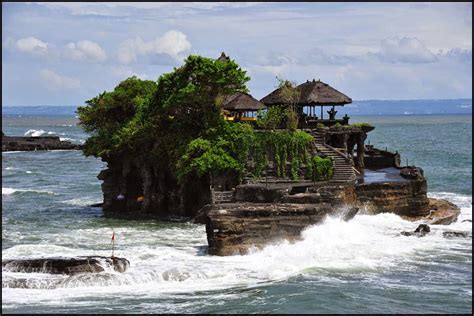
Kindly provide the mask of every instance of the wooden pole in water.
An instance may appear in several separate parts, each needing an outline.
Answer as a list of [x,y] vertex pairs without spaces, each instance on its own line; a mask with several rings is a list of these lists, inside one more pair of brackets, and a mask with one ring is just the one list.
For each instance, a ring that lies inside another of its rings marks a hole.
[[113,230],[112,239],[112,254],[111,258],[114,258],[114,247],[115,235]]

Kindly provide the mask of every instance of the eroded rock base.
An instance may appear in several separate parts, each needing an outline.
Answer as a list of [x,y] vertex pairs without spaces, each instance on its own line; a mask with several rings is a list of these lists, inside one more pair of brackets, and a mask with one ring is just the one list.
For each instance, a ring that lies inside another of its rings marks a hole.
[[255,247],[259,248],[274,241],[285,239],[290,241],[299,239],[301,231],[310,225],[320,223],[328,213],[334,214],[339,212],[342,217],[349,221],[357,212],[357,208],[335,207],[328,203],[308,204],[273,203],[248,203],[228,203],[217,205],[208,205],[203,208],[195,219],[195,222],[206,224],[206,231],[209,244],[209,254],[223,256],[247,253],[250,248]]
[[14,259],[2,260],[2,271],[32,273],[68,274],[68,275],[80,273],[96,273],[104,271],[109,267],[118,272],[125,272],[130,265],[129,261],[126,258],[93,256],[86,256],[88,257],[66,258],[59,257],[57,258],[47,258],[25,259]]

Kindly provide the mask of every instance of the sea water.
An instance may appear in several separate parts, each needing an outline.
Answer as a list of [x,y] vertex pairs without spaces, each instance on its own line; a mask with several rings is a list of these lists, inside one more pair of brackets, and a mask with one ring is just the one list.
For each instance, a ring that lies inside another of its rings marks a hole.
[[[101,273],[70,276],[2,271],[2,313],[424,313],[472,313],[472,238],[443,238],[442,232],[450,230],[472,231],[472,205],[472,121],[470,116],[414,116],[352,117],[351,122],[368,122],[377,126],[369,135],[367,141],[379,148],[400,152],[403,164],[422,166],[428,179],[429,196],[446,199],[461,207],[461,214],[457,222],[450,225],[432,225],[430,233],[422,238],[401,236],[400,231],[413,231],[420,224],[406,221],[393,214],[359,215],[348,223],[328,216],[322,224],[309,227],[302,232],[302,240],[295,243],[280,241],[246,255],[222,257],[207,255],[207,242],[204,226],[183,222],[169,223],[152,220],[131,220],[104,218],[100,209],[89,205],[102,202],[101,183],[95,176],[107,166],[100,159],[84,157],[80,151],[2,152],[2,259],[62,256],[95,255],[110,256],[112,229],[116,237],[116,256],[128,258],[132,266],[124,274],[108,270]],[[76,125],[77,119],[73,117],[3,117],[2,131],[7,135],[57,135],[82,144],[88,136]]]

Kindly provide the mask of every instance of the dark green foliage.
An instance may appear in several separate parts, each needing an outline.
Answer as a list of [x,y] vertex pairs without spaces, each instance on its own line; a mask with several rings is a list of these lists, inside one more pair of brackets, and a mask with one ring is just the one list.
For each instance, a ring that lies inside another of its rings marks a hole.
[[298,126],[298,116],[294,108],[292,107],[288,107],[286,110],[286,125],[288,130],[291,131],[296,131],[296,130]]
[[278,128],[282,123],[285,117],[285,108],[280,106],[273,106],[264,111],[258,111],[257,116],[257,126],[264,129],[269,130],[274,130]]
[[[247,92],[245,84],[249,79],[244,71],[232,60],[223,61],[197,56],[189,56],[182,67],[161,76],[156,83],[152,81],[145,81],[132,77],[122,82],[111,92],[105,92],[87,102],[87,106],[78,109],[80,124],[92,136],[87,140],[84,150],[85,154],[103,158],[107,161],[116,158],[120,160],[123,155],[133,154],[134,158],[141,158],[170,169],[176,174],[175,165],[185,153],[190,142],[199,138],[205,139],[214,130],[222,130],[224,124],[218,99],[225,95],[240,91]],[[210,143],[216,140],[210,139]]]
[[255,142],[253,148],[255,168],[253,173],[255,177],[260,177],[263,171],[266,167],[268,161],[273,161],[278,177],[287,177],[286,165],[290,162],[290,178],[298,181],[301,164],[305,162],[308,155],[309,145],[314,138],[307,133],[302,131],[288,132],[290,131],[277,131],[271,132],[263,131],[256,133]]
[[[316,170],[319,177],[329,170],[323,163],[310,160],[309,147],[313,137],[305,132],[296,130],[297,122],[296,113],[292,108],[272,107],[265,114],[261,114],[258,123],[265,131],[255,132],[251,125],[244,123],[231,123],[224,120],[221,113],[221,101],[223,96],[240,91],[247,92],[245,84],[249,79],[233,60],[222,61],[196,56],[189,56],[182,67],[161,76],[157,82],[141,80],[135,77],[124,80],[112,92],[105,92],[86,102],[87,106],[78,108],[80,124],[91,136],[85,143],[84,154],[103,158],[106,161],[119,160],[129,157],[146,161],[155,166],[168,169],[181,182],[191,174],[199,176],[214,172],[231,171],[237,172],[241,178],[250,173],[257,177],[261,176],[269,161],[273,161],[279,177],[290,177],[294,180],[299,179],[302,164],[306,164],[308,168]],[[288,130],[274,131],[286,121]],[[289,89],[288,96],[296,98]]]
[[[148,112],[148,116],[154,120],[154,135],[158,134],[152,154],[158,160],[169,162],[168,167],[175,171],[176,162],[180,160],[188,148],[189,143],[195,139],[201,137],[205,139],[215,131],[222,131],[225,122],[221,114],[220,100],[225,95],[234,93],[238,91],[247,92],[245,82],[249,80],[245,73],[233,60],[223,61],[197,56],[189,56],[185,61],[184,65],[170,73],[162,75],[158,81],[157,92]],[[208,139],[212,142],[217,139]]]
[[280,94],[286,102],[285,107],[286,107],[285,114],[285,121],[287,129],[291,131],[296,131],[298,125],[298,121],[297,108],[300,97],[300,92],[297,88],[297,83],[293,81],[282,79],[277,77],[278,83],[279,81],[278,87],[280,90]]
[[311,178],[312,181],[324,181],[329,180],[332,178],[334,171],[333,160],[329,157],[322,157],[317,155],[313,157],[308,165],[308,169],[307,173]]
[[182,181],[186,175],[195,172],[199,177],[209,172],[216,172],[228,170],[236,170],[241,178],[243,176],[250,148],[254,140],[254,132],[251,125],[244,123],[234,123],[224,122],[221,129],[209,131],[205,138],[200,137],[191,141],[188,145],[185,153],[178,162],[176,166],[178,180]]
[[99,157],[107,157],[119,153],[127,147],[127,140],[122,138],[125,135],[132,137],[137,128],[137,123],[135,118],[136,114],[149,104],[150,100],[156,89],[156,83],[152,81],[147,81],[141,80],[135,77],[131,77],[118,84],[112,92],[104,92],[90,100],[86,101],[87,106],[78,108],[77,111],[80,121],[80,125],[84,130],[92,135],[86,142],[84,148],[84,154]]

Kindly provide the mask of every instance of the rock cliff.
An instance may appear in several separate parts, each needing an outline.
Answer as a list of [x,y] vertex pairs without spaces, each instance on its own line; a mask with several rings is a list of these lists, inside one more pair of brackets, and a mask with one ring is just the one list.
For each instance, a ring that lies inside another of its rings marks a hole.
[[24,151],[47,150],[78,150],[82,148],[82,145],[72,143],[69,141],[61,141],[58,136],[44,136],[34,137],[26,136],[28,137],[16,136],[8,136],[2,135],[2,152],[7,151]]

